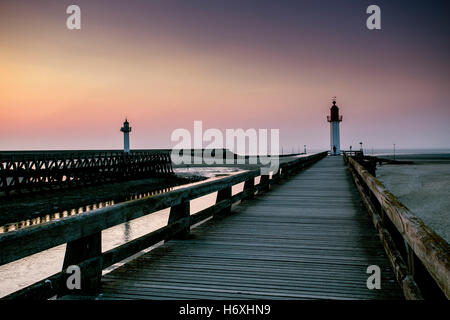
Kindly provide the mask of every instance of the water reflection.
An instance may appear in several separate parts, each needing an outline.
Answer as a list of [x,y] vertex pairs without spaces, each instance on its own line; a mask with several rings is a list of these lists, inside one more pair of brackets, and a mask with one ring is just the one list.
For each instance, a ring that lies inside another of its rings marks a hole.
[[130,229],[130,225],[129,221],[128,221],[124,223],[124,242],[126,242],[130,241],[131,230]]

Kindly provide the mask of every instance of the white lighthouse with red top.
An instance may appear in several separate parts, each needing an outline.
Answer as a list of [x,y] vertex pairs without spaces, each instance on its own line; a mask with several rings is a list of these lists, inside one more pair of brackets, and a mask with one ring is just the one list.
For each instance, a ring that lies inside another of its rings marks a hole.
[[330,110],[330,116],[327,116],[327,121],[330,122],[330,154],[333,155],[340,155],[340,132],[339,125],[342,120],[342,116],[339,116],[339,109],[337,105],[336,104],[336,97],[333,97],[333,105]]

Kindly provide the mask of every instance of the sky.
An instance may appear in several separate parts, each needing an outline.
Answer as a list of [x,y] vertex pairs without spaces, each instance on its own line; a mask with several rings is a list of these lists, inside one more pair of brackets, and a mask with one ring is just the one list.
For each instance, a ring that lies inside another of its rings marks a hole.
[[[119,131],[126,116],[131,121],[131,149],[169,148],[177,144],[171,140],[171,133],[180,127],[193,131],[194,120],[203,120],[203,128],[232,129],[280,129],[280,146],[288,150],[301,148],[328,149],[330,142],[329,124],[326,119],[334,95],[344,120],[341,124],[341,148],[356,147],[361,140],[366,148],[389,148],[395,143],[397,148],[450,148],[450,110],[448,93],[450,88],[450,54],[448,13],[450,8],[448,1],[409,1],[351,0],[343,1],[193,0],[101,1],[63,0],[45,1],[1,0],[0,8],[0,150],[101,149],[119,149],[123,147],[123,134]],[[76,3],[81,9],[81,30],[68,30],[66,7]],[[376,3],[381,9],[381,30],[368,30],[366,7]]]

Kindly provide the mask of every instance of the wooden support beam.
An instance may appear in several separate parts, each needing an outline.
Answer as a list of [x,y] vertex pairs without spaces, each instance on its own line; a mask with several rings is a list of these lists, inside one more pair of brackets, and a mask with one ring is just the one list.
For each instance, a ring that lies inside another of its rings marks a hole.
[[168,222],[169,225],[174,223],[179,220],[183,219],[182,229],[171,238],[175,239],[185,239],[189,236],[190,230],[190,220],[189,222],[190,214],[190,201],[186,200],[179,204],[171,207]]
[[267,173],[267,175],[261,175],[260,181],[259,186],[260,184],[260,190],[263,190],[261,191],[266,192],[270,190],[270,177]]
[[[227,200],[231,200],[232,194],[232,188],[231,186],[220,190],[218,192],[216,200],[216,204],[221,202],[222,201]],[[230,213],[231,211],[231,201],[230,204],[223,209],[219,212],[216,213],[217,216],[226,215]]]
[[244,200],[250,200],[254,198],[255,184],[255,178],[249,178],[249,180],[245,181],[243,191],[249,191],[250,193],[248,196],[243,199]]
[[102,272],[102,264],[100,260],[81,267],[79,266],[82,261],[101,256],[101,232],[97,233],[93,234],[67,243],[63,266],[63,270],[65,270],[70,266],[74,265],[80,267],[81,274],[81,289],[77,289],[69,290],[66,284],[67,280],[71,274],[66,274],[62,278],[63,283],[61,284],[62,294],[68,293],[72,294],[89,293],[94,293],[99,289]]
[[272,174],[272,183],[278,183],[276,184],[280,183],[281,177],[281,170],[283,169],[279,168],[278,169],[278,170]]

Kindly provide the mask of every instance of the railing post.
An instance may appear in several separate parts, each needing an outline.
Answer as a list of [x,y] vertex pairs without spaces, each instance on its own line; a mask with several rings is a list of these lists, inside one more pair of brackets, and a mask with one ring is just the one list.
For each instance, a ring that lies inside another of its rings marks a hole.
[[288,179],[291,174],[291,165],[289,164],[285,166],[284,166],[282,170],[281,171],[280,179]]
[[386,226],[386,217],[385,219],[386,215],[385,211],[380,205],[380,213],[381,221],[383,226]]
[[261,175],[260,181],[259,185],[260,183],[261,190],[266,192],[269,191],[270,187],[270,175],[268,174],[264,175]]
[[300,161],[301,162],[296,163],[294,167],[294,173],[298,173],[303,169],[304,163]]
[[279,183],[280,179],[280,173],[282,169],[279,167],[276,172],[272,174],[272,182],[275,183]]
[[404,240],[406,252],[407,260],[408,271],[412,275],[413,279],[415,275],[415,255],[412,249],[409,245],[406,240]]
[[169,225],[181,219],[186,219],[183,223],[182,230],[174,235],[171,239],[185,239],[189,236],[190,230],[190,200],[186,200],[181,203],[177,205],[171,207],[168,222]]
[[255,178],[253,177],[246,181],[245,180],[243,191],[244,192],[248,191],[246,190],[251,190],[249,195],[242,199],[245,200],[250,200],[254,198],[255,182]]
[[[101,231],[93,234],[67,243],[63,266],[63,273],[70,266],[77,266],[82,262],[101,255]],[[100,258],[99,260],[80,267],[81,285],[81,289],[69,289],[67,283],[70,276],[76,273],[69,273],[61,279],[64,283],[61,284],[62,292],[58,295],[71,294],[77,294],[84,293],[91,294],[96,292],[100,286],[102,271],[102,262]]]
[[[224,200],[230,200],[232,196],[232,188],[231,186],[220,190],[218,192],[216,200],[216,204]],[[217,213],[216,214],[217,216],[226,215],[230,213],[231,211],[231,201],[230,204],[224,208],[224,209]]]

